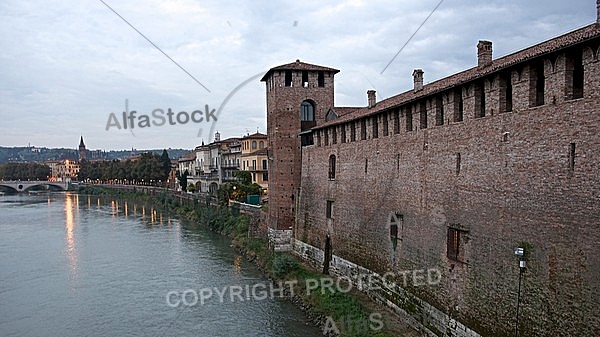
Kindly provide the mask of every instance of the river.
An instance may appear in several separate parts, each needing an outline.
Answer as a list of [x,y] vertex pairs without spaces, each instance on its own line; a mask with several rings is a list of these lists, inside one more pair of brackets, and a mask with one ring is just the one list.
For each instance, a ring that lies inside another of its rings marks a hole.
[[210,232],[194,224],[178,220],[145,205],[72,193],[55,193],[46,195],[0,195],[0,336],[286,336],[320,336],[322,331],[308,323],[306,315],[289,301],[285,299],[245,297],[232,300],[225,296],[222,303],[216,295],[201,304],[174,307],[167,304],[167,294],[171,291],[170,304],[181,302],[183,293],[187,290],[185,301],[190,305],[203,288],[269,284],[259,270],[230,248],[230,239]]

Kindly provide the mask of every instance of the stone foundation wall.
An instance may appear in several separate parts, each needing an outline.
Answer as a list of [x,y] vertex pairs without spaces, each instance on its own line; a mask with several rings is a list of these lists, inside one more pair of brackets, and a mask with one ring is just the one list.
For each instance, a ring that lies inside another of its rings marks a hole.
[[[352,284],[367,294],[376,301],[385,305],[397,312],[411,317],[410,323],[413,327],[431,337],[451,336],[460,337],[482,337],[480,335],[438,309],[413,295],[401,286],[382,282],[382,276],[370,270],[333,254],[329,269],[332,274],[352,280],[358,280],[360,275],[372,275],[370,282],[365,277],[363,282],[357,281]],[[316,268],[321,268],[324,260],[324,251],[299,240],[293,239],[293,252]],[[429,317],[429,322],[419,322],[414,319],[416,313],[418,317]],[[435,287],[435,284],[426,286]]]
[[274,251],[278,252],[291,251],[292,249],[292,244],[293,230],[279,230],[268,227],[268,237],[270,246],[272,247]]

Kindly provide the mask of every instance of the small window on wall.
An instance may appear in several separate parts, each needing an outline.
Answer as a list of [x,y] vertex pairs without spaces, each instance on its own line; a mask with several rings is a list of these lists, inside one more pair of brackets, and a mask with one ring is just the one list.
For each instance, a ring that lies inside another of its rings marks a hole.
[[504,76],[505,85],[504,89],[505,107],[504,111],[507,112],[511,112],[513,109],[513,94],[512,79],[511,74],[510,72],[505,75]]
[[389,134],[389,113],[385,113],[383,116],[383,136],[388,136]]
[[371,118],[372,124],[372,134],[373,138],[378,138],[379,133],[378,116],[376,115]]
[[476,94],[476,102],[478,103],[475,108],[476,110],[475,114],[475,118],[478,118],[485,117],[486,113],[486,107],[485,86],[485,80],[481,80],[477,85],[475,90]]
[[329,167],[328,176],[330,180],[334,180],[335,179],[336,169],[336,156],[332,154],[332,155],[329,156]]
[[319,71],[318,74],[318,87],[324,87],[324,73],[323,71]]
[[581,49],[577,49],[567,53],[567,95],[569,98],[576,99],[583,97],[584,89],[584,69],[582,57],[582,53],[583,53]]
[[545,61],[541,60],[534,63],[530,66],[530,106],[540,106],[545,104],[545,81],[544,66],[544,62]]
[[419,125],[420,129],[425,129],[428,127],[427,112],[426,103],[424,102],[420,102],[417,106],[419,110],[419,114],[420,118]]
[[399,134],[400,132],[400,109],[396,109],[393,113],[394,119],[394,134]]
[[461,262],[465,262],[464,249],[465,244],[468,238],[468,232],[454,227],[448,227],[447,232],[447,257],[450,261]]
[[454,95],[455,106],[454,117],[454,122],[462,122],[463,120],[464,109],[464,105],[462,93],[462,88],[460,87],[455,90]]
[[413,124],[412,119],[413,121],[412,109],[413,108],[409,107],[405,110],[406,112],[406,131],[408,132],[413,131]]
[[287,87],[291,87],[292,85],[292,71],[290,70],[286,70],[285,73],[285,86]]
[[444,111],[443,98],[444,97],[440,96],[435,99],[436,111],[436,126],[439,126],[444,125]]
[[329,200],[327,200],[326,205],[326,218],[328,219],[332,219],[333,205],[333,201]]
[[367,138],[366,120],[364,117],[362,120],[361,118],[361,140],[366,140]]
[[302,71],[302,83],[303,87],[309,87],[308,76],[308,71]]

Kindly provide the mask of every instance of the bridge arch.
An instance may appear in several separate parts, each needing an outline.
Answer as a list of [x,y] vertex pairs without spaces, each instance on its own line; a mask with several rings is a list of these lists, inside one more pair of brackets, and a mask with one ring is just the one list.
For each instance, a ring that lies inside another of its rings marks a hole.
[[1,181],[0,186],[8,188],[17,192],[26,192],[33,187],[38,186],[48,186],[46,187],[52,186],[57,188],[61,190],[68,190],[68,182],[62,182],[40,181]]

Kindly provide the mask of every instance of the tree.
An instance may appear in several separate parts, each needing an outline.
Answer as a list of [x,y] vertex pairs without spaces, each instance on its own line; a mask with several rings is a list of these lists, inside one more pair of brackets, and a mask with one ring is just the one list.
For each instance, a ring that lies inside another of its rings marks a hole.
[[162,166],[163,171],[163,175],[162,180],[166,181],[169,175],[171,168],[171,161],[167,152],[164,148],[161,156],[160,159]]
[[4,180],[46,180],[51,174],[51,168],[45,164],[35,163],[7,163],[9,164],[0,165],[0,178]]
[[187,189],[187,178],[189,174],[189,173],[186,169],[185,172],[182,174],[177,173],[177,179],[179,180],[179,184],[183,192],[184,190],[184,193]]
[[85,159],[80,160],[80,169],[77,175],[79,181],[84,181],[88,179],[91,179],[92,167],[91,163]]
[[232,197],[233,191],[233,184],[229,183],[222,183],[215,192],[219,205],[224,206],[228,205],[229,201]]
[[236,177],[237,181],[233,183],[232,190],[230,193],[231,198],[244,202],[248,195],[256,195],[261,193],[262,187],[256,183],[252,183],[252,176],[250,172],[241,170],[233,172],[234,177]]
[[189,185],[188,183],[187,190],[188,191],[193,193],[194,191],[195,193],[196,188],[194,184],[190,183]]

